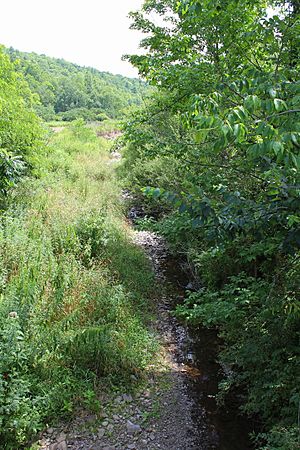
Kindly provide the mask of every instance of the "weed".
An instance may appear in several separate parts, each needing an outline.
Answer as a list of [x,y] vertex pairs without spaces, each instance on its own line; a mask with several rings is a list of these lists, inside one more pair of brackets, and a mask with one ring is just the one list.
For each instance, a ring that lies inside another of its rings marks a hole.
[[1,216],[0,231],[0,376],[0,439],[7,449],[19,448],[49,421],[71,414],[75,406],[80,404],[97,413],[101,407],[94,390],[100,377],[106,377],[115,385],[129,382],[131,373],[139,373],[147,366],[155,348],[154,340],[146,329],[147,314],[146,297],[152,295],[153,277],[147,258],[131,241],[130,231],[124,223],[118,185],[109,161],[109,144],[102,138],[97,138],[95,132],[78,121],[70,127],[54,135],[35,165],[35,178],[26,179],[11,194],[6,212]]

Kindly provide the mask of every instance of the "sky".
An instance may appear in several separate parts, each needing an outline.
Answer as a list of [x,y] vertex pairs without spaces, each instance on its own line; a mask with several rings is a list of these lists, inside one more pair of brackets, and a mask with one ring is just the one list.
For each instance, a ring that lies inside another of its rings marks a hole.
[[82,65],[94,67],[100,70],[132,77],[137,76],[137,71],[127,62],[121,61],[122,54],[136,53],[142,36],[138,31],[129,30],[130,20],[127,16],[128,12],[140,9],[144,0],[10,0],[1,3],[0,38],[0,43],[8,47],[12,46],[20,51],[34,52],[58,58],[63,58],[68,61]]

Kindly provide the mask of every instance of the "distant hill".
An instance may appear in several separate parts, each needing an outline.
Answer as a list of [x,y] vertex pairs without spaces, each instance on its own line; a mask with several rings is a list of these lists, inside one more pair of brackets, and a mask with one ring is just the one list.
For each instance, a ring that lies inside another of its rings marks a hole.
[[120,117],[123,111],[130,106],[140,104],[143,96],[147,94],[148,87],[143,81],[99,71],[93,68],[79,66],[61,59],[57,59],[34,53],[26,53],[10,48],[4,49],[13,61],[17,61],[17,70],[23,73],[32,91],[39,96],[40,104],[36,106],[37,113],[45,120],[51,120],[58,118],[65,120],[72,120],[79,117],[92,120],[98,119],[100,120],[106,117],[115,118]]

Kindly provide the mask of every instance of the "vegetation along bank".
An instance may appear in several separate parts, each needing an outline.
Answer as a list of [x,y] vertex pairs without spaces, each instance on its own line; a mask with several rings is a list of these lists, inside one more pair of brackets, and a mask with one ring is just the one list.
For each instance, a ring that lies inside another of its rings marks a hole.
[[[300,89],[299,72],[300,26],[298,1],[238,1],[228,0],[222,2],[200,1],[145,1],[142,11],[132,14],[132,27],[146,32],[143,55],[127,56],[151,87],[42,56],[0,49],[0,374],[0,442],[6,449],[29,448],[31,439],[60,416],[65,418],[78,408],[89,408],[100,414],[99,390],[118,390],[132,385],[133,377],[145,383],[147,368],[159,355],[159,342],[149,325],[155,316],[155,282],[150,263],[142,249],[134,245],[121,200],[121,187],[143,211],[137,228],[163,236],[175,258],[185,261],[185,269],[191,278],[185,298],[176,308],[176,317],[197,331],[201,326],[218,332],[222,343],[219,358],[225,374],[219,384],[218,402],[222,403],[238,388],[244,414],[257,418],[262,428],[253,439],[260,450],[299,449],[299,333],[300,225],[299,208]],[[112,119],[124,117],[123,134],[119,142],[124,159],[116,171],[109,155],[112,143],[103,137],[118,135],[106,116]],[[68,128],[56,123],[56,134],[40,120],[72,121]],[[151,16],[161,15],[160,25],[152,23]],[[140,92],[149,94],[141,107]]]
[[[220,384],[220,401],[238,386],[243,392],[243,412],[261,417],[264,427],[258,445],[265,449],[293,449],[299,447],[299,290],[300,268],[299,252],[300,240],[299,194],[300,142],[300,83],[299,78],[300,22],[298,1],[175,1],[145,2],[141,11],[132,14],[132,28],[149,33],[142,43],[145,54],[127,56],[147,81],[157,89],[145,107],[137,111],[126,124],[124,132],[125,162],[123,170],[127,186],[139,199],[148,215],[140,224],[141,228],[156,230],[165,237],[176,255],[185,256],[195,280],[184,303],[177,308],[177,315],[192,326],[203,325],[217,329],[223,342],[220,358],[229,369],[229,373]],[[159,25],[152,20],[157,14],[160,18]]]

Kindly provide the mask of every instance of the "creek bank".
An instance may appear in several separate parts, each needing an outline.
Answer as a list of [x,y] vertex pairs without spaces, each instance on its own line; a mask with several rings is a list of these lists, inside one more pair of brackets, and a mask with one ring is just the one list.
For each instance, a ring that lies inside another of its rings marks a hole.
[[[180,377],[181,385],[179,389],[188,399],[192,421],[190,427],[193,431],[196,448],[200,450],[252,450],[253,446],[249,438],[249,433],[253,430],[254,424],[239,412],[239,399],[233,394],[228,402],[222,408],[217,405],[216,397],[218,392],[218,384],[226,375],[226,368],[221,367],[217,362],[220,343],[215,330],[203,328],[191,329],[178,322],[173,313],[175,307],[183,301],[188,287],[195,284],[185,270],[186,265],[168,252],[167,246],[164,240],[154,233],[145,231],[137,231],[135,241],[144,248],[152,262],[157,279],[163,287],[157,303],[157,314],[158,320],[156,326],[159,334],[172,362],[172,368]],[[180,449],[187,449],[190,447],[173,447]],[[131,210],[131,216],[137,215]],[[141,212],[136,216],[141,217]]]
[[176,258],[171,256],[163,238],[152,232],[133,230],[133,243],[144,249],[152,264],[157,283],[157,294],[154,300],[155,318],[152,324],[152,332],[161,344],[161,351],[153,365],[149,365],[143,384],[132,374],[132,384],[137,386],[130,392],[119,392],[115,394],[99,392],[99,399],[101,406],[101,413],[93,414],[84,410],[78,410],[75,420],[47,430],[41,437],[38,448],[42,450],[64,450],[68,449],[81,450],[197,450],[248,450],[252,448],[248,438],[251,425],[247,420],[239,415],[237,405],[219,409],[216,403],[218,384],[223,375],[223,370],[217,362],[218,340],[214,331],[205,329],[189,330],[177,321],[173,314],[174,307],[183,300],[185,293],[183,286],[188,286],[189,278],[182,269]]

